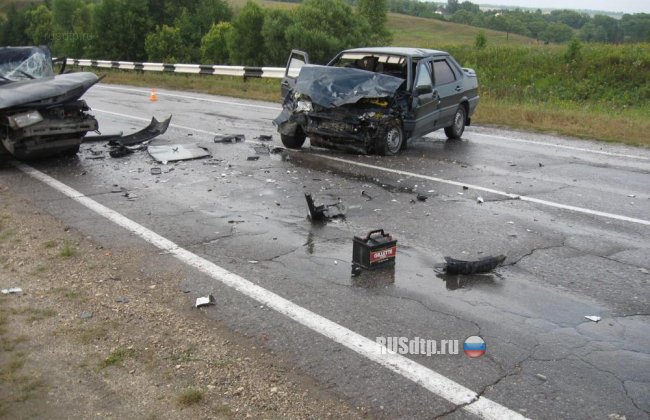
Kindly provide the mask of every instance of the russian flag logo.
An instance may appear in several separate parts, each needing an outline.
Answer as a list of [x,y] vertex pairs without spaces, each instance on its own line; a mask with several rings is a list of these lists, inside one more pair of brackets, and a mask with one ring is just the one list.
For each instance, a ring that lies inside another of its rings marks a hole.
[[466,355],[471,358],[476,358],[480,357],[484,355],[486,351],[486,346],[485,342],[481,337],[477,336],[471,336],[464,341],[463,350]]

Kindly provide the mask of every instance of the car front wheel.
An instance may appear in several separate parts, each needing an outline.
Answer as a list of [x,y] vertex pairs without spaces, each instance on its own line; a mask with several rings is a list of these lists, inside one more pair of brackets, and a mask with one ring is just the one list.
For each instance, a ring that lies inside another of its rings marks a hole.
[[398,154],[403,147],[404,141],[404,133],[401,126],[398,121],[392,121],[387,125],[382,138],[379,143],[378,154],[390,156]]
[[463,133],[465,128],[466,116],[465,108],[461,105],[457,110],[454,116],[452,125],[445,128],[445,132],[446,136],[450,139],[460,139]]
[[281,140],[284,146],[291,149],[300,149],[306,140],[306,136],[301,132],[299,133],[297,132],[292,136],[281,134]]

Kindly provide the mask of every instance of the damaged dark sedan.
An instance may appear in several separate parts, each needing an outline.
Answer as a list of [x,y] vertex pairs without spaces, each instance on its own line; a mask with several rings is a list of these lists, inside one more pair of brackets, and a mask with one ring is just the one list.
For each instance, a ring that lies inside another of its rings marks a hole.
[[457,139],[461,137],[479,102],[477,77],[472,69],[461,67],[452,56],[445,52],[425,49],[381,47],[344,50],[325,66],[309,64],[308,55],[302,51],[292,50],[282,83],[283,111],[274,121],[285,147],[300,149],[308,136],[312,146],[334,148],[360,153],[375,153],[383,155],[395,155],[407,146],[408,141],[442,128],[449,139]]

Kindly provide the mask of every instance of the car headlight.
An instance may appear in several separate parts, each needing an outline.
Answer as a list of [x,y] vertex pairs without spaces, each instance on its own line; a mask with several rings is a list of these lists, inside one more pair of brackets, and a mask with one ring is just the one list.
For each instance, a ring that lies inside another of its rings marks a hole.
[[296,103],[295,112],[311,112],[313,109],[312,102],[309,100],[301,99],[303,100],[300,100]]
[[8,121],[11,128],[16,129],[24,128],[38,123],[44,120],[42,116],[38,111],[34,110],[23,113],[15,114],[8,117]]

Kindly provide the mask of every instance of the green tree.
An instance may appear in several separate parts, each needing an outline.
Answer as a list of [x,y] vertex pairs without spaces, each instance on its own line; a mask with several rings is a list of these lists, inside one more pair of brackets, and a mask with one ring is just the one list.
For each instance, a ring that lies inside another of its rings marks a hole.
[[145,39],[145,50],[147,54],[148,60],[155,62],[174,63],[183,62],[187,62],[190,57],[187,49],[180,34],[180,29],[165,25],[158,27],[156,31],[148,34]]
[[103,0],[93,8],[92,23],[92,45],[91,54],[98,59],[140,61],[146,59],[146,52],[144,46],[145,39],[150,29],[150,22],[148,18],[148,5],[147,0]]
[[292,15],[287,11],[280,9],[268,9],[265,14],[262,30],[262,34],[264,41],[264,47],[265,55],[264,64],[269,66],[276,65],[284,65],[288,56],[291,47],[287,41],[286,32],[287,28],[291,26],[293,22]]
[[582,54],[582,45],[576,36],[574,36],[569,43],[566,51],[564,55],[564,58],[567,63],[572,64],[576,63],[581,60]]
[[27,15],[29,8],[19,11],[18,11],[14,2],[12,2],[6,14],[6,23],[3,28],[2,39],[3,37],[3,45],[13,46],[28,45],[30,42],[30,38],[26,33],[29,22],[28,21]]
[[357,0],[357,13],[366,20],[369,25],[370,36],[368,40],[368,45],[385,45],[391,42],[391,33],[386,29],[387,15],[387,4],[386,0]]
[[575,34],[574,30],[570,27],[562,23],[551,23],[543,33],[542,38],[545,42],[549,42],[560,43],[566,42],[572,38]]
[[487,46],[487,38],[484,31],[479,31],[476,36],[474,45],[476,49],[482,50],[483,49]]
[[201,62],[204,64],[228,64],[229,58],[228,37],[229,39],[232,29],[232,25],[228,22],[220,22],[222,23],[215,24],[201,40]]
[[457,11],[459,10],[459,0],[448,0],[447,3],[447,9],[446,7],[447,14],[453,15]]
[[367,44],[367,21],[361,19],[353,13],[349,5],[341,0],[306,0],[295,10],[294,23],[287,30],[287,40],[292,47],[307,51],[310,55],[310,59],[317,63],[326,63],[334,54],[343,49]]
[[256,66],[264,65],[264,39],[260,30],[263,26],[264,22],[264,10],[254,1],[248,0],[246,4],[242,9],[240,14],[236,17],[232,23],[232,35],[229,39],[229,55],[233,64]]
[[26,33],[31,39],[31,44],[38,45],[43,45],[50,44],[52,40],[52,14],[48,7],[44,4],[40,4],[39,6],[27,12],[27,19],[29,23],[26,29]]

